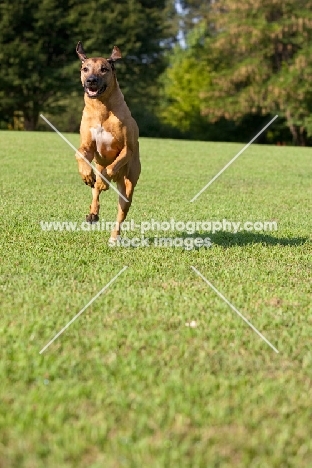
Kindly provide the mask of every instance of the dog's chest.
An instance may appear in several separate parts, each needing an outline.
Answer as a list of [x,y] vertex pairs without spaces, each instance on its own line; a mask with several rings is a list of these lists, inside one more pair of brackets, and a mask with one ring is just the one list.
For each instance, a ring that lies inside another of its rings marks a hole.
[[96,146],[97,150],[100,155],[103,155],[108,152],[114,151],[113,146],[114,141],[114,137],[111,132],[107,131],[99,124],[97,126],[89,128],[92,136],[92,140],[96,142]]

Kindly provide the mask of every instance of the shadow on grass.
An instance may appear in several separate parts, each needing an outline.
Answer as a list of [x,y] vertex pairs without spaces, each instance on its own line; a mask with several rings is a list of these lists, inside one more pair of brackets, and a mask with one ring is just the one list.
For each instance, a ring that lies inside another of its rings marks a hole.
[[209,237],[211,240],[212,244],[220,245],[224,247],[241,246],[252,244],[274,245],[287,246],[299,246],[305,244],[310,239],[307,237],[301,237],[287,238],[283,237],[279,238],[268,234],[245,232],[232,233],[223,231],[213,233],[207,232],[206,234],[198,233],[189,234],[185,232],[178,235],[184,238],[201,238],[203,239]]

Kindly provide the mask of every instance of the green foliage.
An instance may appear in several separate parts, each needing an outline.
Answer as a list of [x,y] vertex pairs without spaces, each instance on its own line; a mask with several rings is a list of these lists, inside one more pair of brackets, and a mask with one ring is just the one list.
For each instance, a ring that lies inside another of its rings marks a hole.
[[277,114],[284,118],[296,144],[305,144],[307,135],[312,135],[312,128],[310,115],[312,111],[312,95],[310,83],[310,77],[312,73],[312,0],[282,0],[251,0],[240,2],[233,0],[220,0],[211,4],[210,23],[213,27],[213,33],[206,41],[205,47],[213,72],[211,74],[212,84],[207,90],[204,111],[210,121],[216,121],[221,117],[238,120],[248,113]]
[[163,114],[164,119],[173,126],[177,126],[183,131],[187,131],[194,127],[194,123],[199,124],[200,116],[200,92],[208,82],[208,69],[202,64],[197,62],[195,58],[189,57],[181,57],[180,60],[176,60],[166,72],[166,80],[164,80],[164,90],[169,100],[163,102],[164,107]]
[[[116,43],[124,56],[117,66],[118,79],[126,99],[143,135],[221,140],[246,141],[258,130],[258,124],[272,115],[278,114],[280,118],[264,137],[266,142],[289,141],[302,145],[312,143],[312,89],[309,82],[312,72],[312,0],[248,0],[240,2],[233,0],[219,0],[203,2],[199,0],[119,0],[112,5],[111,0],[61,0],[25,0],[18,2],[3,0],[0,4],[0,59],[4,67],[0,76],[0,128],[38,128],[38,116],[41,111],[54,118],[54,122],[69,131],[78,131],[82,104],[82,91],[79,78],[79,64],[75,52],[76,43],[81,39],[88,54],[108,56]],[[177,36],[182,41],[177,45]]]
[[83,2],[76,0],[52,0],[13,2],[5,0],[0,3],[0,59],[2,64],[7,64],[0,77],[0,110],[3,117],[8,120],[12,119],[14,111],[23,111],[26,128],[32,129],[37,126],[39,112],[58,113],[64,110],[76,91],[81,89],[79,71],[79,64],[75,51],[78,40],[82,40],[88,55],[109,56],[114,45],[118,45],[122,52],[124,60],[118,64],[118,77],[127,100],[135,107],[151,105],[151,101],[155,100],[155,90],[150,89],[156,78],[163,71],[165,63],[163,56],[174,34],[174,21],[171,21],[174,11],[172,4],[163,0],[156,2],[148,2],[144,0],[120,0],[113,4],[108,0],[90,0]]
[[206,1],[198,0],[177,0],[178,8],[177,7],[178,12],[180,32],[180,36],[187,37],[193,29],[200,21],[205,20],[206,24],[209,16],[211,0],[204,0]]
[[5,0],[0,3],[0,59],[2,64],[6,64],[0,75],[0,110],[9,117],[15,111],[22,111],[24,115],[26,128],[34,128],[37,122],[39,111],[52,106],[58,101],[59,97],[69,92],[72,83],[68,79],[65,68],[72,53],[72,46],[70,31],[71,20],[70,13],[72,5],[70,1],[46,0],[39,2],[32,0],[20,2],[13,2]]
[[202,58],[201,42],[204,32],[202,25],[198,25],[187,37],[187,46],[185,49],[178,43],[168,56],[169,64],[160,80],[161,92],[159,110],[161,116],[165,122],[185,133],[191,132],[194,136],[200,137],[204,130],[207,130],[207,122],[201,115],[201,92],[209,87],[210,79],[208,63]]

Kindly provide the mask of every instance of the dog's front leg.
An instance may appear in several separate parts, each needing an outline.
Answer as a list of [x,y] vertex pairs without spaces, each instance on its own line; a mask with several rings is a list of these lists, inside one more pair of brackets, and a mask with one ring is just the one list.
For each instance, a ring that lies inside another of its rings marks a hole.
[[[95,175],[92,168],[91,163],[94,158],[94,150],[92,149],[87,149],[83,147],[80,147],[75,156],[78,163],[78,169],[81,177],[85,184],[91,187],[94,187],[95,179]],[[87,163],[88,160],[90,164]],[[81,157],[83,156],[84,158]]]
[[132,150],[126,146],[121,150],[121,151],[115,160],[108,166],[104,170],[103,174],[105,177],[105,173],[106,173],[108,177],[112,177],[117,174],[122,167],[129,161],[133,154]]

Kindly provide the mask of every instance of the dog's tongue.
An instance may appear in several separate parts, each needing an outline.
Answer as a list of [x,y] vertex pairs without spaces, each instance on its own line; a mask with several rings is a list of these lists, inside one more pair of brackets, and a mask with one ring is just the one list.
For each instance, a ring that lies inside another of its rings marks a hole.
[[97,94],[97,90],[94,91],[90,89],[88,89],[88,94],[91,96],[93,96]]

